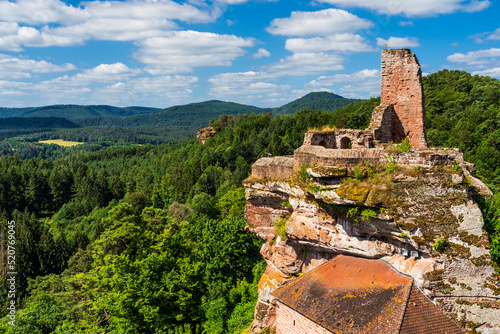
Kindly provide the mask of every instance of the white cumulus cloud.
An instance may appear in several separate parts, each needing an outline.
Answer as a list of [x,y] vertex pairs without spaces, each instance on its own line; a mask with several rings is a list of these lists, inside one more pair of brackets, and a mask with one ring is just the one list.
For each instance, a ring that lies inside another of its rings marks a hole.
[[398,25],[403,27],[406,26],[412,26],[415,24],[411,21],[402,21],[398,22]]
[[45,86],[47,90],[60,90],[62,91],[68,87],[80,86],[85,87],[89,86],[95,83],[105,83],[123,81],[139,74],[141,71],[136,69],[132,69],[121,63],[116,63],[112,64],[102,64],[93,68],[84,70],[83,71],[72,76],[65,75],[57,78],[41,82],[40,85]]
[[321,11],[311,12],[303,12],[297,11],[293,12],[289,18],[278,18],[273,20],[267,30],[270,33],[274,35],[295,36],[325,36],[338,33],[353,32],[363,29],[367,29],[373,27],[373,23],[367,20],[361,18],[346,11],[338,9],[326,9]]
[[450,14],[456,12],[477,12],[488,8],[492,3],[488,0],[414,0],[410,1],[402,0],[395,0],[391,1],[383,0],[315,0],[319,3],[326,3],[337,6],[349,8],[356,7],[374,10],[381,14],[394,15],[405,15],[409,17],[422,17],[433,16],[441,14]]
[[124,18],[94,17],[82,23],[74,25],[54,28],[43,27],[43,31],[47,36],[64,37],[74,41],[74,44],[89,40],[129,41],[139,40],[156,36],[164,35],[172,29],[178,28],[174,22],[164,19],[154,19],[147,20],[135,18]]
[[485,50],[471,51],[466,54],[459,53],[455,53],[447,57],[448,62],[463,64],[477,69],[486,69],[499,63],[500,53],[500,48],[490,48],[492,49]]
[[[178,75],[151,77],[133,77],[140,71],[131,69],[120,63],[114,64],[102,64],[94,68],[85,70],[73,76],[64,76],[50,80],[25,82],[0,80],[0,103],[5,106],[25,106],[21,103],[29,103],[34,101],[37,105],[45,105],[66,103],[71,104],[76,103],[87,104],[91,101],[96,104],[104,104],[120,106],[141,105],[148,106],[166,106],[185,103],[186,99],[191,99],[194,87],[199,80],[197,76],[182,76]],[[19,96],[24,96],[20,101]]]
[[331,76],[321,76],[316,79],[309,82],[306,86],[319,90],[331,90],[334,86],[336,92],[344,97],[357,98],[367,98],[380,95],[380,71],[376,69],[365,69],[363,70],[349,74],[338,74]]
[[174,1],[166,0],[144,0],[140,1],[134,0],[126,0],[124,1],[94,1],[85,3],[85,10],[91,17],[98,18],[111,18],[142,19],[140,20],[162,19],[179,20],[189,22],[205,23],[214,21],[217,17],[207,11],[203,11],[196,7],[187,3],[181,4]]
[[292,88],[290,85],[278,84],[269,82],[277,78],[273,75],[262,71],[256,72],[252,70],[247,72],[231,73],[222,73],[211,77],[208,81],[211,85],[210,91],[210,95],[219,99],[227,99],[228,97],[241,103],[253,104],[257,101],[260,103],[273,103],[278,99],[284,98],[290,95]]
[[59,46],[67,46],[77,44],[82,41],[75,41],[74,39],[63,36],[52,35],[40,31],[32,27],[20,26],[16,23],[0,22],[0,50],[13,51],[18,52],[23,50],[23,46],[36,47]]
[[265,71],[277,76],[301,76],[321,73],[327,71],[335,71],[344,69],[343,63],[345,58],[339,55],[321,52],[316,53],[311,52],[307,53],[297,53],[285,58],[280,59],[279,61],[265,67]]
[[56,65],[43,60],[41,61],[37,61],[30,59],[26,59],[0,54],[0,78],[18,79],[23,78],[30,78],[33,73],[49,73],[70,71],[77,68],[72,64]]
[[491,77],[500,78],[500,67],[494,67],[496,68],[485,69],[487,70],[475,71],[471,73],[474,75],[489,76]]
[[270,57],[271,55],[271,53],[265,49],[261,48],[258,49],[258,50],[253,56],[254,59],[259,59],[265,57]]
[[89,17],[88,13],[83,9],[67,5],[63,2],[58,0],[20,0],[10,1],[2,0],[0,3],[0,20],[10,22],[23,23],[36,25],[43,24],[53,23],[72,24],[83,21]]
[[195,76],[189,76],[174,75],[170,76],[144,77],[136,78],[93,90],[92,96],[102,103],[119,105],[123,106],[138,105],[169,106],[175,104],[184,104],[186,100],[192,97],[194,86],[200,79]]
[[363,81],[369,79],[378,79],[380,83],[380,71],[376,69],[366,69],[350,74],[338,74],[331,76],[321,76],[314,80],[309,83],[309,85],[317,87],[322,86],[331,86],[338,83],[343,83],[350,82],[350,83]]
[[339,52],[365,52],[374,51],[373,47],[366,43],[365,39],[360,35],[349,33],[343,33],[330,36],[309,38],[308,39],[300,38],[287,39],[285,48],[290,51],[295,53],[304,52],[338,51]]
[[377,45],[380,46],[385,46],[385,42],[389,48],[402,48],[419,47],[420,45],[417,38],[411,37],[403,37],[405,38],[397,37],[392,37],[392,36],[388,38],[390,39],[385,39],[378,37],[377,40]]
[[188,3],[181,4],[171,0],[135,0],[113,1],[94,1],[82,2],[80,7],[69,6],[58,0],[22,0],[10,1],[0,0],[0,49],[10,51],[22,51],[25,46],[34,47],[81,45],[90,40],[134,41],[166,35],[171,31],[179,28],[175,21],[181,21],[191,23],[205,23],[214,22],[223,12],[212,6],[204,6],[200,9],[193,5]]
[[141,62],[149,65],[146,70],[152,74],[169,74],[187,72],[191,72],[193,67],[210,66],[230,66],[235,58],[239,57],[245,54],[244,47],[252,47],[255,43],[253,39],[248,39],[239,37],[232,35],[222,35],[211,33],[192,31],[175,31],[164,37],[157,37],[147,39],[138,43],[140,48],[134,56]]
[[500,40],[500,28],[497,28],[496,30],[485,38],[487,40]]

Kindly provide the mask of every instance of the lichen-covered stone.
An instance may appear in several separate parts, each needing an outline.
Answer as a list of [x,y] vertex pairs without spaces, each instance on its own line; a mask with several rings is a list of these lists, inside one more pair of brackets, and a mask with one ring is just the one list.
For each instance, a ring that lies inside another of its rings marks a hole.
[[[500,332],[500,308],[488,309],[489,319],[477,313],[477,304],[456,304],[455,300],[466,297],[472,300],[484,299],[498,302],[500,294],[500,286],[493,278],[495,273],[488,250],[487,238],[482,229],[483,223],[481,212],[469,193],[466,184],[454,184],[452,170],[444,168],[415,170],[411,168],[403,168],[393,173],[381,172],[361,181],[350,181],[340,177],[341,183],[330,191],[321,181],[329,182],[328,177],[316,179],[313,185],[294,183],[290,181],[246,182],[248,203],[246,211],[249,225],[268,229],[269,236],[255,228],[256,233],[262,233],[267,241],[261,251],[270,268],[282,277],[309,272],[337,254],[349,254],[371,258],[382,258],[402,273],[412,276],[422,289],[429,297],[440,301],[440,307],[450,314],[459,314],[465,324],[483,324],[477,331],[490,334],[486,325]],[[267,296],[282,283],[267,284],[265,292],[260,295],[253,328],[262,328],[269,326],[271,307]],[[287,217],[287,233],[286,240],[277,239],[272,229],[272,220],[278,217]],[[446,238],[446,246],[438,252],[433,247],[433,243],[440,237]],[[418,259],[400,255],[402,249],[418,252]],[[280,202],[285,200],[288,204],[284,208]]]
[[362,205],[365,201],[370,191],[370,188],[364,187],[350,186],[352,187],[346,187],[340,188],[335,191],[338,196],[342,199],[349,201],[351,201],[358,205]]

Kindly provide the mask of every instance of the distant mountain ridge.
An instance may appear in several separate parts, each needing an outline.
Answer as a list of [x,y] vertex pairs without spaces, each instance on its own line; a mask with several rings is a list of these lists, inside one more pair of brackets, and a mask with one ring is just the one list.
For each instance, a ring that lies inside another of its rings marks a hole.
[[[196,116],[208,116],[217,118],[219,114],[225,114],[232,115],[271,112],[275,114],[292,114],[306,107],[315,110],[321,109],[327,111],[333,111],[359,99],[348,99],[333,93],[325,92],[313,92],[277,108],[263,108],[231,102],[213,100],[163,108],[140,107],[136,106],[126,107],[117,107],[106,105],[57,105],[37,107],[15,108],[8,108],[0,107],[0,118],[17,117],[62,117],[70,120],[77,119],[91,119],[92,124],[96,122],[96,118],[129,118],[125,123],[135,127],[138,123],[137,118],[146,115],[157,115],[143,118],[146,123],[151,123],[153,119],[157,120],[163,116],[170,123],[198,123]],[[188,121],[176,120],[178,116],[188,117]]]
[[57,105],[40,107],[18,108],[0,108],[0,130],[13,132],[24,130],[30,133],[36,133],[38,129],[54,129],[66,129],[73,132],[99,131],[104,128],[108,133],[113,129],[124,128],[133,129],[150,136],[154,134],[171,138],[177,138],[176,134],[182,133],[182,137],[194,135],[197,129],[207,126],[211,119],[218,119],[219,115],[257,114],[270,113],[277,115],[285,114],[290,115],[304,108],[309,108],[315,110],[321,109],[327,111],[332,111],[358,100],[347,99],[335,94],[326,92],[317,92],[308,94],[296,100],[277,108],[263,108],[232,102],[213,100],[174,106],[165,109],[142,107],[116,107],[104,105]]
[[141,114],[153,113],[161,110],[160,108],[138,107],[117,107],[105,105],[52,105],[52,106],[18,108],[0,108],[0,118],[15,117],[62,117],[70,120],[73,119],[95,117],[123,117]]
[[8,118],[0,118],[0,130],[7,129],[39,129],[43,128],[47,129],[62,128],[78,128],[79,126],[65,118],[57,117],[30,117],[26,118],[20,117],[10,117]]
[[361,101],[358,99],[349,99],[333,93],[327,92],[312,92],[279,108],[275,108],[271,111],[275,114],[288,114],[290,115],[304,108],[308,108],[316,110],[334,111],[351,103],[352,102]]

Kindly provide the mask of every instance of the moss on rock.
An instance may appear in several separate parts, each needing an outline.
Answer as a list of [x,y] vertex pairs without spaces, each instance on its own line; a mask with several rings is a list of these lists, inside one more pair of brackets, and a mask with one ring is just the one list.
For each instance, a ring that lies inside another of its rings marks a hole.
[[370,191],[370,188],[366,187],[348,186],[350,187],[342,187],[336,190],[337,195],[342,199],[354,201],[357,205],[363,205]]
[[370,206],[371,207],[385,207],[389,206],[387,204],[390,200],[390,193],[387,188],[373,188],[371,189],[370,189],[369,193],[366,199],[366,205]]

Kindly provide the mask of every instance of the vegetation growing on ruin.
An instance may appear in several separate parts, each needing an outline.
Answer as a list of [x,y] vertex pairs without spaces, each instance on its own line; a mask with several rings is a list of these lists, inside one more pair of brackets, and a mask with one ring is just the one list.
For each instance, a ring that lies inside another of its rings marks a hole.
[[279,217],[274,223],[274,231],[278,237],[279,236],[282,239],[280,240],[285,240],[287,236],[287,230],[286,225],[288,218],[289,217]]
[[333,127],[329,125],[324,125],[320,127],[316,127],[308,128],[308,132],[323,133],[334,132],[337,128],[333,126]]
[[439,252],[443,251],[447,246],[447,242],[446,238],[442,237],[439,237],[439,238],[435,240],[432,246],[434,250],[438,251]]
[[[419,229],[421,236],[413,236],[412,240],[419,245],[431,248],[434,242],[434,249],[442,251],[451,259],[464,256],[465,252],[462,246],[446,242],[446,238],[456,235],[459,225],[459,219],[449,210],[445,206],[461,205],[467,202],[467,198],[463,192],[444,194],[436,197],[422,196],[422,190],[428,188],[448,188],[455,172],[453,167],[427,168],[400,168],[396,171],[388,169],[386,165],[380,165],[376,166],[365,163],[354,167],[354,177],[346,178],[335,191],[342,199],[353,201],[356,205],[387,209],[388,213],[394,218],[397,225],[404,231],[410,232]],[[418,221],[404,222],[405,218],[408,214],[408,209],[415,206],[420,207],[421,213]],[[468,186],[464,182],[453,185],[457,188]],[[468,240],[474,238],[469,236]],[[441,203],[437,207],[436,203]],[[447,203],[444,207],[443,203]]]

